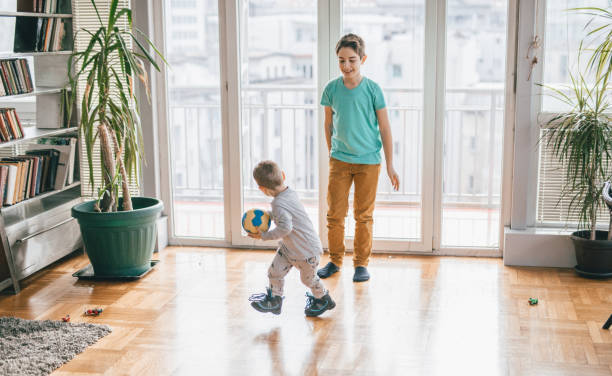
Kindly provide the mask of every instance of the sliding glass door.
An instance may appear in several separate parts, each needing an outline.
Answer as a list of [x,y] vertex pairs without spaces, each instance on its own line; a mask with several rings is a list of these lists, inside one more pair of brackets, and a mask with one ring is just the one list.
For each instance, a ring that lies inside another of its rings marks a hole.
[[446,11],[446,64],[443,132],[442,179],[441,247],[498,248],[499,242],[504,121],[507,12],[508,0],[491,0],[486,2],[461,0],[448,0]]
[[[318,191],[319,177],[317,168],[319,155],[318,145],[319,125],[317,118],[316,58],[317,54],[317,1],[290,1],[242,0],[238,2],[239,26],[238,32],[240,57],[239,62],[240,107],[241,165],[234,172],[241,171],[241,186],[242,212],[251,208],[267,208],[270,200],[261,193],[252,177],[253,168],[262,160],[272,160],[279,164],[286,176],[286,184],[297,192],[311,219],[318,230]],[[252,243],[243,231],[240,237],[233,236],[233,244]]]
[[168,134],[170,139],[171,193],[172,200],[170,204],[173,236],[177,238],[225,239],[224,208],[223,150],[221,114],[221,104],[219,48],[219,19],[217,1],[167,0],[165,4],[165,55],[169,63],[166,73]]
[[[374,251],[431,251],[438,248],[498,248],[499,242],[504,111],[504,90],[508,1],[444,0],[310,0],[298,1],[264,0],[208,1],[166,0],[166,52],[172,67],[168,74],[168,116],[171,142],[173,238],[195,237],[205,245],[212,239],[223,239],[227,245],[263,245],[247,237],[239,224],[243,211],[253,207],[268,207],[271,199],[260,192],[252,177],[252,169],[261,160],[272,159],[285,171],[288,185],[297,191],[322,239],[326,245],[326,207],[327,157],[319,101],[325,83],[340,75],[334,48],[339,37],[351,31],[364,37],[368,57],[361,73],[380,84],[385,95],[393,136],[394,167],[401,177],[400,191],[393,191],[383,161],[374,216]],[[350,208],[346,227],[347,245],[350,249],[354,222]]]
[[[373,235],[379,246],[390,248],[392,242],[401,249],[407,249],[407,243],[413,243],[410,250],[431,250],[431,243],[423,240],[431,236],[431,226],[425,219],[431,219],[431,196],[423,196],[423,182],[431,188],[433,174],[424,175],[424,136],[425,115],[424,111],[426,83],[425,79],[426,1],[387,2],[383,1],[355,0],[342,2],[342,34],[355,33],[364,39],[367,59],[362,68],[362,74],[377,82],[384,91],[393,138],[393,151],[394,167],[400,176],[401,183],[399,192],[394,191],[387,176],[384,156],[381,168],[374,217]],[[352,213],[352,196],[346,228],[346,236],[354,236],[355,223]],[[341,73],[337,65],[331,76],[337,77]],[[382,246],[382,240],[386,240],[386,244]]]

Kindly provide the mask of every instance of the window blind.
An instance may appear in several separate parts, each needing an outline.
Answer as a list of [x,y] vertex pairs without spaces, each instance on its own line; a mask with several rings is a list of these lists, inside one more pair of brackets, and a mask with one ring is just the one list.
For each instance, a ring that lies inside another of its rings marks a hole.
[[[565,175],[566,169],[563,162],[558,160],[553,154],[543,141],[540,145],[538,186],[537,209],[537,220],[538,224],[549,225],[557,225],[564,226],[567,222],[570,229],[578,223],[578,215],[576,211],[568,213],[568,208],[572,197],[561,198],[561,193],[566,181]],[[609,220],[609,213],[602,201],[602,206],[598,214],[598,225],[607,225]],[[544,136],[546,129],[542,129],[540,133],[540,137]]]

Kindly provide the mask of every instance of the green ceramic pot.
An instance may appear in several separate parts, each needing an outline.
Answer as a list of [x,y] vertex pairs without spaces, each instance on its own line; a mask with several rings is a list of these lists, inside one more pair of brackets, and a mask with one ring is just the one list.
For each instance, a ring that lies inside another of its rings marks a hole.
[[[139,276],[151,268],[150,262],[156,238],[156,221],[163,209],[163,204],[160,200],[144,197],[132,197],[133,211],[104,213],[94,212],[94,206],[96,200],[85,202],[74,206],[71,211],[73,217],[77,219],[80,227],[86,252],[93,267],[95,276],[121,277],[132,276]],[[119,205],[121,208],[121,198]]]

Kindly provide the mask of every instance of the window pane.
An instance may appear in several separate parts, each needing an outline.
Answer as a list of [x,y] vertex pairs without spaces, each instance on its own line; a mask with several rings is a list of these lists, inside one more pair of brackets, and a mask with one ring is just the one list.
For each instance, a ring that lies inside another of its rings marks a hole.
[[[544,48],[544,84],[560,89],[571,82],[569,72],[575,74],[580,70],[584,72],[589,55],[587,51],[579,68],[578,53],[581,41],[585,39],[585,46],[594,47],[602,40],[604,34],[600,33],[586,39],[587,31],[584,26],[592,19],[588,30],[593,30],[605,24],[609,20],[584,14],[569,9],[584,7],[592,7],[609,8],[612,3],[608,0],[559,0],[546,2],[546,18]],[[547,94],[542,97],[542,111],[551,112],[568,109],[568,105]]]
[[[578,50],[581,42],[586,36],[589,30],[593,30],[604,24],[604,20],[567,9],[585,7],[598,7],[609,9],[611,2],[607,0],[565,0],[546,3],[546,31],[545,45],[544,84],[568,91],[562,86],[570,84],[569,70],[574,74],[579,70],[586,71],[586,63],[590,56],[588,52],[583,57],[583,62],[578,66]],[[537,214],[536,223],[557,226],[564,226],[568,223],[578,223],[578,215],[574,212],[569,215],[568,210],[571,198],[560,199],[562,190],[566,183],[565,175],[566,171],[563,166],[543,142],[540,147],[538,185]],[[542,112],[555,112],[569,110],[569,106],[549,95],[543,95],[542,100]],[[592,38],[587,38],[584,43],[593,49],[603,38],[603,34],[597,34]],[[603,225],[607,220],[607,210],[602,206],[597,216]],[[585,26],[592,19],[590,24],[586,30]],[[541,136],[547,131],[542,129]],[[587,73],[586,77],[593,77]]]
[[[379,238],[409,239],[415,241],[421,240],[422,234],[421,223],[422,202],[421,189],[422,166],[423,90],[423,73],[425,26],[425,0],[398,1],[344,0],[343,5],[343,33],[353,32],[364,38],[367,59],[362,68],[362,74],[376,81],[384,91],[394,142],[394,166],[400,177],[401,184],[399,192],[394,192],[387,175],[383,156],[375,207],[373,237]],[[346,236],[353,236],[355,224],[353,215],[351,195],[351,203],[345,228]],[[333,75],[338,76],[340,72],[337,67]]]
[[222,132],[220,106],[220,82],[218,16],[217,0],[166,0],[165,22],[166,56],[170,66],[167,70],[167,84],[169,108],[169,116],[170,157],[172,169],[172,187],[174,234],[179,237],[224,238],[224,209],[223,189]]
[[256,207],[267,208],[270,200],[260,192],[252,176],[252,170],[258,162],[269,159],[278,163],[285,173],[288,186],[297,191],[316,229],[318,230],[318,133],[317,113],[318,105],[316,89],[317,1],[294,1],[240,0],[240,25],[242,145],[243,201],[244,210]]
[[499,240],[499,221],[503,142],[504,92],[506,45],[507,0],[493,0],[485,2],[478,0],[448,0],[446,42],[447,46],[445,112],[443,158],[442,236],[441,241],[443,247],[497,247]]

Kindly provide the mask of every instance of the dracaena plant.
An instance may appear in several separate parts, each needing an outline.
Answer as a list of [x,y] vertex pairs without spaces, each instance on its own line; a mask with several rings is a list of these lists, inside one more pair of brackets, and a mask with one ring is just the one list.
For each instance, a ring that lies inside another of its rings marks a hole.
[[[118,9],[118,0],[111,0],[107,22],[103,21],[95,1],[91,0],[99,22],[99,27],[96,31],[83,29],[78,32],[89,35],[89,41],[85,50],[74,52],[70,57],[68,64],[72,103],[76,100],[76,88],[80,82],[85,82],[85,87],[81,102],[79,128],[86,150],[91,188],[94,188],[94,146],[99,140],[100,148],[100,171],[103,178],[102,185],[99,189],[96,210],[106,212],[118,210],[118,200],[120,188],[123,199],[122,210],[132,210],[131,197],[128,186],[129,179],[133,178],[137,179],[137,168],[143,157],[142,148],[142,133],[138,109],[138,103],[134,90],[134,79],[139,80],[149,96],[148,82],[145,64],[150,64],[159,71],[159,66],[155,60],[156,55],[165,63],[165,59],[149,39],[141,33],[145,46],[136,38],[132,26],[132,13],[130,9]],[[148,52],[149,45],[154,52]],[[131,43],[135,49],[130,48]]]
[[546,122],[546,130],[541,140],[565,168],[565,184],[562,189],[561,198],[569,198],[568,213],[578,213],[579,228],[590,230],[590,239],[595,240],[598,211],[603,204],[602,197],[602,189],[606,181],[610,179],[609,168],[612,157],[612,123],[608,113],[610,108],[607,99],[608,74],[596,74],[595,84],[589,85],[582,74],[575,76],[570,73],[571,85],[563,89],[547,87],[553,92],[553,96],[570,107],[569,111],[556,114]]

